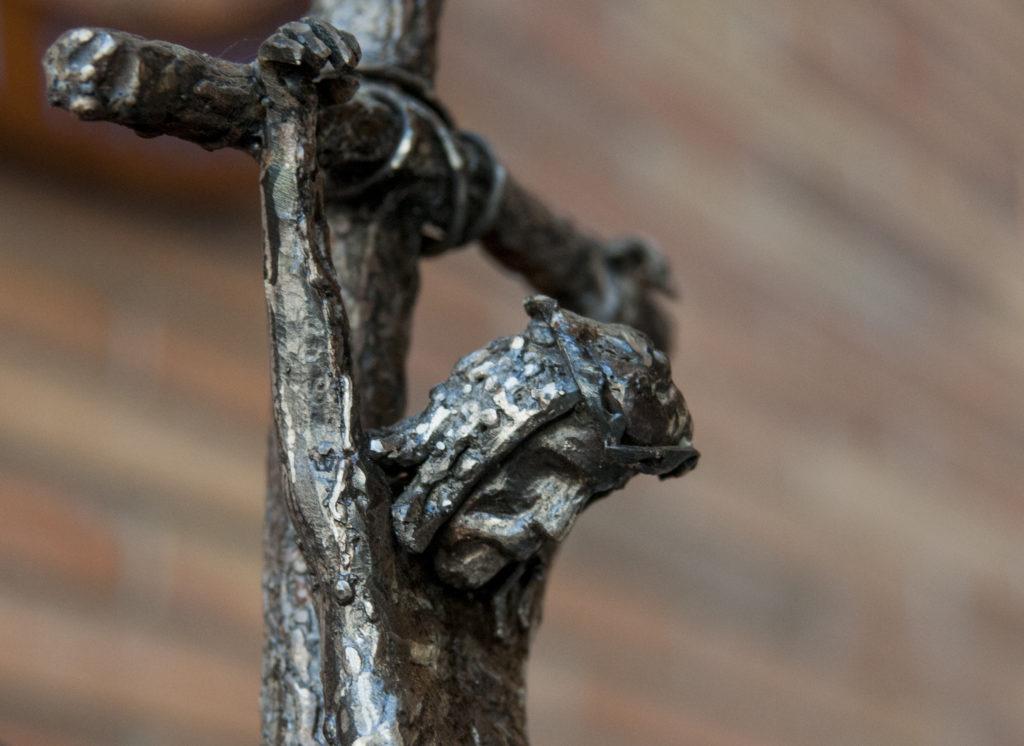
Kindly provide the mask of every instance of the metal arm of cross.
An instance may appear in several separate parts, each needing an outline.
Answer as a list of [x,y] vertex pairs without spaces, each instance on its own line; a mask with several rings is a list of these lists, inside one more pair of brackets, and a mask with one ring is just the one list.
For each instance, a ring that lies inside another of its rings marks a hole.
[[[149,40],[124,32],[84,28],[67,32],[51,46],[46,58],[49,101],[85,120],[103,120],[125,125],[144,136],[172,135],[211,149],[233,147],[258,155],[266,115],[254,65],[229,62],[168,42]],[[628,323],[648,331],[662,347],[668,345],[668,324],[655,301],[657,294],[673,294],[668,269],[659,254],[639,239],[604,242],[577,230],[570,221],[558,217],[512,178],[504,175],[500,190],[494,190],[494,174],[505,174],[480,138],[457,138],[466,164],[466,212],[476,214],[477,229],[447,242],[460,244],[475,238],[499,262],[522,275],[538,290],[595,319]],[[354,82],[364,81],[364,90],[342,101],[329,93],[320,104],[320,166],[329,174],[361,173],[386,166],[402,142],[403,113],[381,95],[380,72],[397,70],[429,91],[429,79],[408,70],[433,70],[432,54],[429,63],[389,68],[382,63],[367,68],[367,76],[356,75]],[[414,158],[401,165],[426,181],[449,177],[443,164]],[[445,221],[454,204],[441,204],[437,221]],[[416,37],[433,39],[436,34],[416,26]],[[343,15],[344,3],[334,3],[335,14]],[[404,50],[415,46],[408,41],[395,45]],[[429,156],[443,160],[443,154],[434,149]]]

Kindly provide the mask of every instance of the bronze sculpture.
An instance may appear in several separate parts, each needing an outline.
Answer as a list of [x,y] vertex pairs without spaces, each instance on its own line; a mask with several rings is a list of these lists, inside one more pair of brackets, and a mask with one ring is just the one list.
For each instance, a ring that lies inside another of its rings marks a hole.
[[[441,0],[318,0],[309,18],[280,27],[249,66],[226,62],[171,44],[106,30],[78,29],[64,34],[46,54],[50,101],[86,119],[114,120],[148,136],[171,134],[210,148],[241,147],[259,159],[264,210],[264,274],[271,339],[274,412],[267,505],[263,741],[269,744],[526,743],[522,672],[546,567],[580,510],[636,473],[679,475],[696,465],[689,412],[671,380],[667,358],[638,327],[664,348],[668,329],[653,297],[670,289],[661,257],[640,241],[598,242],[555,217],[511,179],[480,137],[458,131],[431,90]],[[419,258],[476,241],[544,294],[526,302],[531,321],[523,334],[498,340],[461,360],[449,379],[434,389],[426,411],[403,420],[404,367]]]

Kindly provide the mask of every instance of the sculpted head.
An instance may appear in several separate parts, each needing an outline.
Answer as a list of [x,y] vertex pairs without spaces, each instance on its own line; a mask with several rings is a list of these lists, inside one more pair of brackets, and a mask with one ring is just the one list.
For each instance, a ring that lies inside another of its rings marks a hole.
[[536,323],[542,323],[551,329],[555,341],[582,396],[582,405],[590,412],[596,428],[604,430],[604,442],[610,458],[620,462],[630,454],[636,457],[636,470],[668,476],[695,468],[699,456],[692,444],[692,421],[684,397],[672,380],[669,358],[654,346],[649,337],[633,327],[617,324],[603,323],[560,309],[553,300],[540,296],[527,300],[526,309]]
[[461,360],[448,380],[433,389],[429,408],[379,434],[379,463],[396,476],[393,484],[400,490],[392,509],[397,537],[411,552],[433,552],[435,566],[443,579],[458,587],[477,588],[497,577],[509,564],[522,563],[566,537],[579,512],[593,500],[619,488],[638,472],[671,477],[695,468],[699,455],[692,445],[692,422],[683,396],[672,381],[669,361],[641,332],[624,325],[600,323],[561,309],[552,299],[538,295],[525,303],[532,320],[522,336],[501,338]]

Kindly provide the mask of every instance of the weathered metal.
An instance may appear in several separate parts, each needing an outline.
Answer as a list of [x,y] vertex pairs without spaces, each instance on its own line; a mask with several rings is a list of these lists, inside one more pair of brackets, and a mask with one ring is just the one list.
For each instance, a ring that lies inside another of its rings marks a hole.
[[[271,338],[274,424],[270,447],[264,586],[266,637],[263,679],[263,743],[271,744],[526,743],[523,667],[548,565],[581,509],[641,472],[673,477],[695,467],[691,418],[662,351],[669,329],[653,297],[669,290],[667,270],[658,254],[638,240],[602,243],[555,216],[507,175],[481,138],[458,130],[431,90],[441,1],[319,0],[309,18],[283,26],[261,46],[257,60],[248,65],[226,62],[168,43],[97,28],[66,32],[45,55],[50,101],[85,119],[115,121],[148,136],[169,133],[209,148],[236,147],[259,158],[264,212],[264,276]],[[522,334],[497,340],[460,361],[449,379],[434,389],[427,410],[404,420],[404,369],[420,258],[475,241],[545,294],[528,300],[529,325]]]

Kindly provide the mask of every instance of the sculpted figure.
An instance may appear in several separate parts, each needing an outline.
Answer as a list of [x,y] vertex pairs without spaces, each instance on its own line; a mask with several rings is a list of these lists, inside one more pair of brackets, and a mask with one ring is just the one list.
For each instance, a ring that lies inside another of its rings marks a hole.
[[[669,291],[668,270],[657,252],[639,240],[599,241],[555,216],[511,179],[480,137],[458,130],[431,89],[441,0],[317,0],[311,17],[280,27],[249,66],[227,62],[175,45],[102,29],[76,29],[59,38],[45,57],[51,101],[84,118],[119,122],[147,136],[170,133],[210,148],[237,147],[259,159],[264,212],[264,280],[271,340],[273,412],[266,534],[263,741],[268,744],[526,744],[523,669],[547,565],[581,510],[638,474],[677,476],[696,466],[692,421],[663,351],[669,328],[654,298]],[[499,339],[461,360],[422,413],[402,419],[405,359],[419,260],[478,240],[487,252],[543,293],[525,304],[530,320],[523,334]]]

